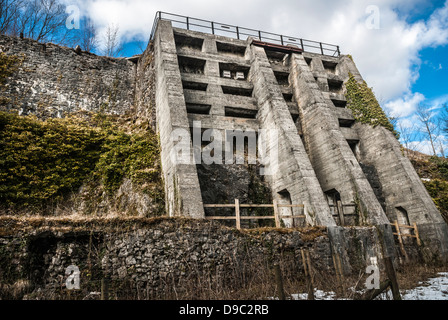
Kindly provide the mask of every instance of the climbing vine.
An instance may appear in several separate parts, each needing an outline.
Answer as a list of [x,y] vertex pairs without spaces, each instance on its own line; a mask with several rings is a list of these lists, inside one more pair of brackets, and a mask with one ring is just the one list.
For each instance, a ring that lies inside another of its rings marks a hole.
[[378,102],[371,88],[367,86],[366,82],[358,82],[353,75],[354,74],[349,73],[349,78],[345,85],[346,87],[347,108],[351,109],[355,120],[365,124],[369,124],[375,127],[379,125],[382,126],[393,133],[398,139],[400,135],[396,131],[381,107]]

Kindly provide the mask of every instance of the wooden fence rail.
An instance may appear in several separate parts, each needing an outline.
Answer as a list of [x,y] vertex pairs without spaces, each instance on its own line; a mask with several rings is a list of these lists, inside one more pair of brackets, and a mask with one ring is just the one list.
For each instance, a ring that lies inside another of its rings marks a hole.
[[[237,229],[241,229],[241,220],[253,220],[264,219],[275,219],[275,225],[277,228],[281,226],[280,220],[283,218],[295,219],[298,218],[305,218],[305,215],[279,215],[279,208],[285,207],[292,208],[304,208],[305,213],[305,204],[279,204],[275,199],[272,204],[240,204],[239,199],[235,199],[235,204],[204,204],[204,208],[235,208],[235,216],[207,216],[204,218],[211,220],[236,220],[236,225]],[[274,208],[274,215],[270,216],[240,216],[240,208]]]

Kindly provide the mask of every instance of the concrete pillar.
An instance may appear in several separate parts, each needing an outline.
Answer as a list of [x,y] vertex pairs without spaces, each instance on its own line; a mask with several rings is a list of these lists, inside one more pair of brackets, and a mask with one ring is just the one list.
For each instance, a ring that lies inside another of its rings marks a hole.
[[[437,251],[447,258],[448,246],[447,233],[448,227],[431,198],[409,159],[402,153],[401,146],[399,142],[391,132],[381,126],[373,127],[367,124],[356,123],[354,127],[360,139],[359,148],[359,161],[376,169],[386,204],[386,213],[391,221],[397,220],[398,208],[406,212],[410,224],[417,223],[423,243],[434,243]],[[338,73],[344,77],[344,82],[348,80],[350,71],[357,81],[364,81],[352,60],[345,56],[338,65]]]
[[307,210],[306,215],[307,222],[313,225],[335,226],[336,224],[330,213],[330,209],[323,194],[297,130],[277,82],[269,61],[263,48],[251,45],[247,51],[251,64],[250,78],[254,87],[254,96],[257,100],[259,110],[257,117],[261,129],[275,129],[278,134],[278,170],[273,170],[272,174],[267,176],[267,180],[270,184],[274,199],[279,199],[280,193],[285,190],[289,193],[292,203],[300,204],[305,203]]
[[334,189],[338,191],[344,204],[354,203],[358,205],[359,217],[359,224],[365,224],[378,225],[388,223],[386,216],[349,145],[346,140],[339,126],[338,118],[325,98],[303,56],[298,54],[293,54],[290,63],[291,72],[290,77],[294,95],[299,107],[301,122],[305,141],[311,162],[324,192]]
[[195,218],[204,218],[204,213],[196,167],[193,161],[186,164],[180,164],[172,161],[171,154],[175,145],[172,138],[173,131],[177,129],[188,131],[187,145],[191,146],[190,132],[185,101],[182,89],[182,84],[172,26],[170,21],[159,20],[154,42],[154,47],[156,66],[156,102],[157,130],[160,136],[162,149],[161,153],[162,167],[165,186],[167,211],[170,216],[179,215]]

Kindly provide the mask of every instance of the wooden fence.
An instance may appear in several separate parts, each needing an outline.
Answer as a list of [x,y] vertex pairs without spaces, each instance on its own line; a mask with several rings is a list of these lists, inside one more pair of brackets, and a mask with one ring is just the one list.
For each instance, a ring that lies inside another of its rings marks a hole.
[[[416,238],[417,242],[419,246],[421,245],[421,241],[419,235],[419,234],[416,222],[415,224],[414,222],[412,226],[410,225],[404,225],[398,224],[398,220],[395,220],[394,223],[391,223],[392,226],[395,227],[395,231],[393,235],[397,236],[400,245],[400,249],[404,256],[408,259],[407,254],[404,248],[403,239],[403,237],[407,237]],[[400,229],[400,228],[404,228],[409,229],[414,231],[414,234],[408,233],[402,233]]]
[[[277,228],[281,226],[280,220],[284,218],[294,219],[299,218],[305,218],[305,215],[279,215],[279,208],[285,207],[294,208],[304,208],[305,213],[305,204],[279,204],[275,199],[272,204],[240,204],[239,199],[235,199],[235,204],[204,204],[204,208],[235,208],[235,216],[207,216],[204,218],[211,220],[236,220],[236,228],[241,230],[241,220],[260,219],[275,219],[275,225]],[[241,216],[240,212],[240,208],[273,208],[274,215],[266,216],[261,216],[257,215],[253,216]]]

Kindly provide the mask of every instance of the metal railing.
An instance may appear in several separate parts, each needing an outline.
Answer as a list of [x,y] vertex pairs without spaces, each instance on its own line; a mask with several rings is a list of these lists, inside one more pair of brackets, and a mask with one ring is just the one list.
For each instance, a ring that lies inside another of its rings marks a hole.
[[268,32],[221,23],[174,14],[158,11],[155,16],[153,26],[150,37],[150,41],[153,39],[157,26],[158,20],[166,20],[171,21],[174,27],[195,31],[245,40],[248,36],[258,40],[284,46],[294,46],[303,50],[301,51],[336,57],[340,57],[340,50],[338,45],[336,45],[299,38],[281,35]]

